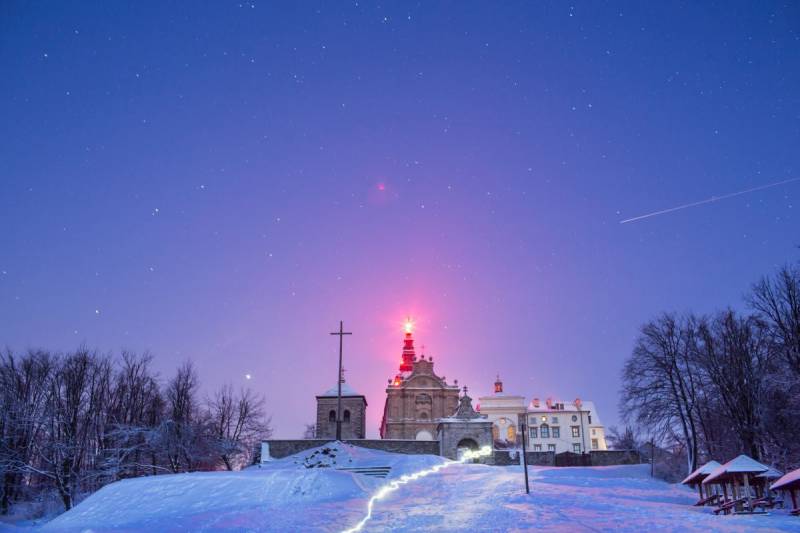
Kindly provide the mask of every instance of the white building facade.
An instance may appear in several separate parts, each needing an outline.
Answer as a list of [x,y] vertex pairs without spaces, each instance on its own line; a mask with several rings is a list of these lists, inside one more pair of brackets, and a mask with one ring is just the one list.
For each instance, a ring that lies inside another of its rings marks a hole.
[[607,450],[604,429],[593,402],[577,399],[572,402],[565,402],[548,399],[543,403],[537,398],[533,398],[527,409],[528,448],[534,451],[545,451],[583,453],[594,451]]
[[519,433],[520,424],[524,419],[524,415],[526,411],[526,401],[524,396],[506,395],[503,391],[503,385],[498,375],[495,385],[495,393],[491,396],[479,398],[478,409],[482,415],[486,415],[488,420],[492,422],[493,445],[495,449],[501,449],[516,448],[521,441]]
[[479,409],[493,424],[494,445],[496,449],[519,447],[521,443],[520,429],[524,420],[527,432],[526,447],[532,451],[542,451],[584,453],[595,451],[607,450],[604,428],[593,402],[577,399],[571,402],[558,401],[548,398],[543,402],[535,397],[527,406],[524,396],[506,395],[503,391],[503,385],[498,375],[492,396],[479,397]]

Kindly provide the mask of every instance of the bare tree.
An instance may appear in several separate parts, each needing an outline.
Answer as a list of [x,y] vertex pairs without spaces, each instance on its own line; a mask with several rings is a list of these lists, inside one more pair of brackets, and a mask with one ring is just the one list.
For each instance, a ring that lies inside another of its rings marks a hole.
[[767,458],[786,469],[800,464],[800,426],[797,422],[800,417],[800,267],[784,266],[772,277],[765,277],[753,286],[748,302],[767,325],[771,335],[773,350],[778,358],[768,380],[769,385],[765,392],[764,403],[769,407],[764,414],[764,450]]
[[719,313],[712,321],[703,321],[699,328],[700,341],[697,353],[697,361],[713,390],[709,395],[719,399],[720,409],[719,416],[725,418],[732,427],[736,439],[741,445],[740,451],[758,459],[763,455],[760,437],[763,433],[762,424],[766,378],[770,370],[770,345],[765,325],[753,317],[739,317],[730,309]]
[[0,429],[0,474],[2,474],[2,494],[0,498],[0,513],[7,514],[12,501],[21,496],[20,492],[23,487],[31,487],[30,476],[32,472],[31,465],[36,459],[34,444],[40,440],[44,431],[45,414],[49,401],[49,383],[57,364],[56,359],[47,352],[39,351],[30,351],[19,359],[9,350],[0,357]]
[[115,373],[109,408],[109,427],[107,431],[108,442],[104,445],[107,453],[105,467],[112,473],[114,478],[135,477],[146,473],[155,474],[161,469],[157,457],[159,451],[155,445],[158,437],[155,430],[163,420],[164,403],[156,376],[149,368],[153,357],[146,353],[140,356],[127,352],[123,352],[120,364]]
[[264,401],[262,397],[256,396],[250,389],[243,389],[236,395],[229,384],[219,389],[212,398],[207,401],[207,422],[214,449],[226,468],[230,470],[248,463],[256,442],[269,437],[271,433],[269,421],[264,414]]
[[765,277],[753,286],[749,300],[750,304],[768,325],[778,348],[785,359],[789,367],[796,375],[800,377],[800,268],[785,266],[773,278]]
[[643,443],[643,441],[639,436],[632,426],[626,424],[625,429],[621,430],[615,426],[610,426],[607,438],[610,448],[616,450],[639,450]]
[[688,470],[696,469],[699,446],[699,435],[697,411],[698,389],[698,377],[691,363],[696,341],[696,319],[690,317],[679,319],[670,314],[664,314],[643,326],[635,343],[633,354],[626,363],[622,373],[623,386],[620,405],[620,410],[624,419],[632,421],[656,434],[668,435],[677,427],[687,451]]
[[202,436],[198,430],[199,416],[199,407],[197,397],[199,384],[196,372],[192,363],[187,360],[177,371],[166,387],[166,418],[160,425],[160,441],[158,445],[162,445],[172,472],[184,472],[194,470],[202,459],[197,452],[201,449],[200,443]]
[[73,506],[75,496],[84,483],[90,484],[96,474],[94,460],[97,456],[98,442],[102,437],[104,408],[107,403],[111,371],[110,360],[82,348],[74,353],[66,355],[52,376],[45,417],[46,437],[33,444],[40,461],[40,467],[29,466],[35,471],[51,480],[68,511]]

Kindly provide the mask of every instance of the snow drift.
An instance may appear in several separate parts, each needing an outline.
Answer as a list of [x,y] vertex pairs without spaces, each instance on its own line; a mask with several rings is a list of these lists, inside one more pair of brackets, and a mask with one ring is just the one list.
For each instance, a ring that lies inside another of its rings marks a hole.
[[[369,496],[387,481],[446,461],[440,457],[395,454],[334,443],[240,472],[193,473],[133,479],[110,484],[45,526],[43,531],[313,531],[340,531],[356,524],[363,518]],[[650,479],[646,465],[609,467],[531,468],[532,494],[525,495],[521,466],[499,467],[475,464],[454,465],[405,486],[378,503],[364,531],[501,531],[535,529],[554,531],[641,531],[656,529],[663,531],[757,531],[800,530],[800,520],[779,510],[766,516],[713,516],[708,509],[694,508],[695,493],[687,488]],[[339,469],[357,467],[391,467],[387,480]]]

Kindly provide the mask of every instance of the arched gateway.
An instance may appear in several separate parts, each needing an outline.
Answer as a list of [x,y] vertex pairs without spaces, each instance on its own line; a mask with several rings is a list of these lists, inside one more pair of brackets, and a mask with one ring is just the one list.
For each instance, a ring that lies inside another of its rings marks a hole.
[[476,441],[470,438],[465,438],[458,441],[457,447],[459,450],[463,449],[467,449],[475,451],[479,449],[478,445]]

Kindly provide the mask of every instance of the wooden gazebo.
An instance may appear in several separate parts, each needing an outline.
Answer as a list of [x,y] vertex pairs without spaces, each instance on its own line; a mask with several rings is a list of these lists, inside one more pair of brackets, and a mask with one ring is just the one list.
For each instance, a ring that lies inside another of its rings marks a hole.
[[702,482],[708,475],[716,469],[721,466],[717,461],[711,460],[688,475],[682,482],[682,484],[692,487],[696,486],[699,493],[699,499],[695,506],[701,506],[714,503],[719,496],[718,494],[712,492],[712,488],[708,487],[704,494]]
[[771,489],[774,491],[780,490],[781,491],[789,492],[793,506],[791,513],[796,516],[800,515],[800,508],[798,504],[797,492],[800,491],[800,468],[784,475],[771,485]]
[[[754,512],[751,488],[751,480],[757,475],[768,471],[769,467],[758,462],[746,455],[741,455],[718,467],[709,474],[702,482],[705,487],[714,484],[721,485],[724,499],[720,506],[715,509],[715,513],[728,513],[733,511],[742,512]],[[731,494],[728,498],[728,487],[730,487]]]

